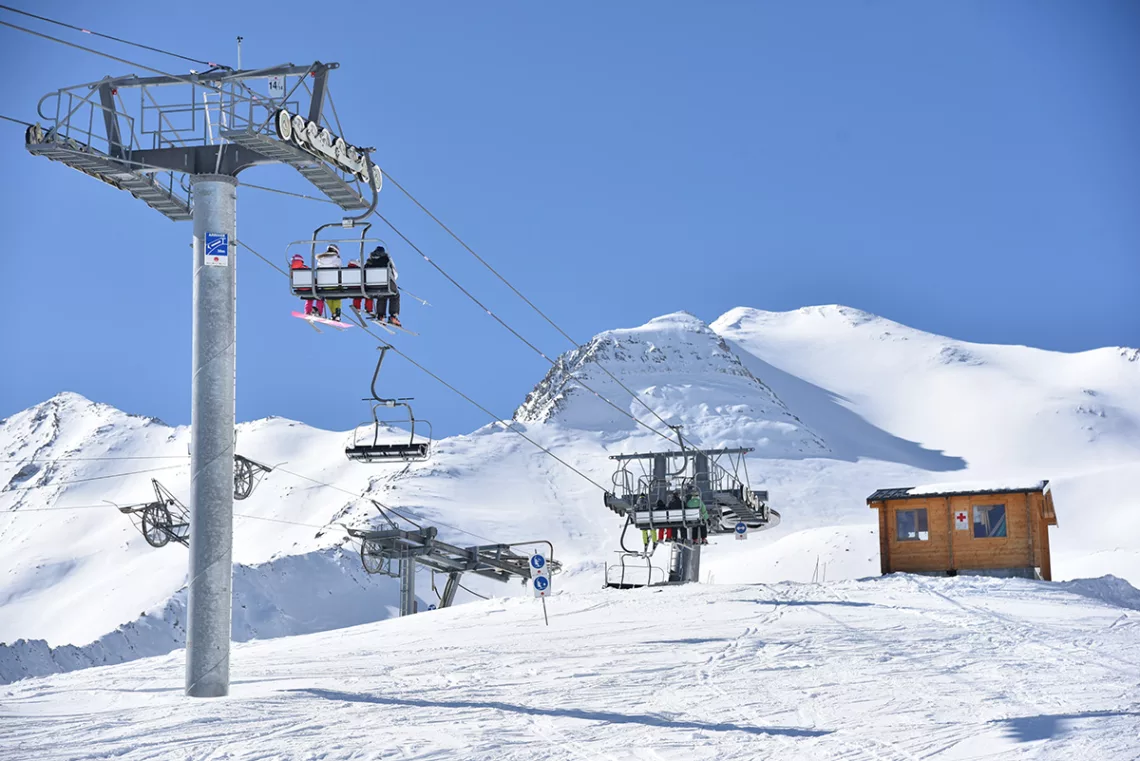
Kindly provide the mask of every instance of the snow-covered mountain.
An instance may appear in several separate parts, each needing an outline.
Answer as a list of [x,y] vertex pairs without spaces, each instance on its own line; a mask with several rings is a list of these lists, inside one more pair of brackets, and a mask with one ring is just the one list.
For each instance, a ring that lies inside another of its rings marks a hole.
[[684,426],[684,436],[697,447],[755,447],[760,457],[804,457],[828,455],[828,446],[799,420],[763,381],[750,372],[719,335],[693,315],[682,312],[657,318],[638,328],[605,331],[585,346],[563,355],[515,413],[515,419],[527,423],[553,421],[567,428],[610,433],[639,434],[645,431],[626,415],[631,415],[672,438],[672,434],[661,421]]
[[[516,426],[600,485],[610,484],[610,454],[669,446],[584,388],[581,382],[654,429],[681,423],[687,439],[707,446],[744,445],[757,449],[748,464],[754,488],[767,488],[784,519],[779,529],[744,542],[714,541],[701,562],[705,578],[718,583],[809,580],[824,566],[829,580],[878,574],[877,538],[865,497],[876,488],[994,476],[1052,478],[1060,521],[1052,537],[1057,578],[1111,573],[1140,583],[1140,511],[1133,496],[1140,469],[1140,351],[1107,348],[1075,354],[964,343],[918,331],[850,308],[830,306],[778,313],[736,308],[709,325],[686,313],[669,314],[636,328],[608,331],[561,359],[515,412]],[[293,421],[269,419],[239,425],[237,452],[277,467],[247,501],[235,503],[235,639],[243,640],[330,629],[391,616],[397,590],[392,579],[364,576],[343,528],[375,519],[369,496],[439,528],[442,539],[460,545],[550,538],[566,568],[557,588],[586,591],[601,586],[606,562],[614,562],[621,525],[602,505],[598,487],[497,425],[439,441],[431,461],[408,466],[357,464],[343,458],[344,433],[320,431]],[[153,476],[181,497],[188,495],[188,431],[88,401],[76,394],[62,394],[0,423],[0,643],[0,680],[163,652],[179,643],[186,553],[180,545],[154,550],[112,505],[147,501]],[[472,579],[464,583],[481,594],[520,594],[522,587]],[[424,603],[435,600],[426,574],[417,587]]]

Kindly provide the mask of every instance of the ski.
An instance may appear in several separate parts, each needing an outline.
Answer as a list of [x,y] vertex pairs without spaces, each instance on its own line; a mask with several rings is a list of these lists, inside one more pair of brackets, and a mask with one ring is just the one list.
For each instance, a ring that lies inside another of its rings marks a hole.
[[383,328],[394,334],[396,330],[412,336],[419,336],[419,333],[411,331],[401,326],[397,326],[387,322],[381,322],[374,319],[369,319],[369,322]]
[[352,310],[355,314],[357,320],[361,327],[367,329],[370,323],[385,330],[391,335],[395,335],[394,329],[393,331],[385,324],[377,322],[370,317],[367,320],[360,311],[352,306]]
[[312,315],[307,315],[303,313],[294,311],[292,316],[305,320],[318,332],[323,332],[316,326],[319,324],[334,328],[342,331],[352,327],[351,323],[336,321]]

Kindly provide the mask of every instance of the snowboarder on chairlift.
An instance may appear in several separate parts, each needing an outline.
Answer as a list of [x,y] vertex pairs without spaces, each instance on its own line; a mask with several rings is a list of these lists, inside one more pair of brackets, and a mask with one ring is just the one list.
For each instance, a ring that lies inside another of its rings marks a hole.
[[386,321],[395,326],[400,327],[401,323],[399,319],[400,303],[400,297],[399,290],[395,283],[398,273],[393,261],[383,245],[378,245],[370,254],[365,263],[365,268],[376,267],[385,267],[390,268],[392,277],[393,294],[389,296],[376,298],[376,304],[375,317],[377,321],[382,323]]
[[[330,243],[325,251],[321,252],[316,255],[316,264],[317,268],[340,268],[342,265],[339,248],[335,243]],[[327,303],[329,307],[331,319],[335,321],[340,321],[342,299],[329,299]],[[323,313],[323,302],[318,302],[321,306],[321,313]]]
[[[312,315],[315,311],[319,317],[323,312],[324,301],[309,299],[305,299],[305,315]],[[296,253],[291,256],[290,267],[291,270],[305,269],[310,269],[300,253]]]
[[695,544],[708,544],[707,536],[708,532],[707,525],[709,514],[705,505],[698,492],[692,491],[686,502],[686,507],[690,509],[699,509],[701,524],[693,528],[693,534],[692,539]]

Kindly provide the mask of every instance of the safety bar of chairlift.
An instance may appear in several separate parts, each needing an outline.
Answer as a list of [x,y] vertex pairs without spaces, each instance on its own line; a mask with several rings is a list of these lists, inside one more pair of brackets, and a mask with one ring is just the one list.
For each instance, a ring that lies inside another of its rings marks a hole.
[[[626,561],[628,556],[633,555],[638,557],[642,557],[639,553],[634,553],[622,552],[619,565],[620,573],[618,584],[619,588],[625,588],[625,574],[627,567]],[[664,581],[664,570],[653,566],[648,556],[644,556],[646,561],[646,567],[648,570],[646,586],[652,586],[653,572],[655,570],[661,574]],[[609,572],[613,566],[606,566],[606,584],[610,585]]]
[[[365,257],[360,258],[360,268],[346,267],[324,267],[310,266],[303,269],[295,269],[291,267],[291,259],[289,268],[291,290],[299,297],[310,297],[316,299],[322,298],[317,289],[321,286],[315,273],[322,271],[333,271],[340,272],[350,269],[355,269],[361,273],[359,284],[344,284],[338,281],[336,286],[346,291],[345,295],[335,298],[343,298],[348,297],[369,299],[386,297],[369,294],[367,289],[369,284],[366,273],[369,271],[385,269],[387,273],[386,284],[390,292],[389,296],[396,291],[397,287],[392,276],[392,267],[364,267]],[[292,274],[299,271],[314,272],[311,283],[307,286],[295,284]],[[369,239],[365,242],[377,241],[380,239]]]
[[[405,407],[408,411],[409,417],[407,421],[410,427],[409,447],[415,444],[415,427],[417,421],[410,405],[404,401],[394,400],[383,400],[373,404],[374,436],[373,446],[379,446],[379,428],[381,423],[390,428],[397,424],[405,421],[381,421],[376,413],[377,409],[381,407],[392,408],[399,406]],[[433,439],[433,427],[430,421],[421,418],[419,422],[428,426],[429,432],[425,443],[430,443]]]

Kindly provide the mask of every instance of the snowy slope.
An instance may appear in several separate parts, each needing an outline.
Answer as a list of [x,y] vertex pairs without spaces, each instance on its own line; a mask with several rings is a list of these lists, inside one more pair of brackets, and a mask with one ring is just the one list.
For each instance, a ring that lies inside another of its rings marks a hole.
[[760,377],[836,450],[836,456],[893,459],[932,470],[961,468],[964,460],[974,472],[992,471],[1007,477],[1011,469],[1061,474],[1140,460],[1140,349],[1106,348],[1072,354],[1023,347],[974,344],[930,334],[845,306],[821,306],[780,313],[738,307],[728,312],[710,326],[737,350],[745,366]]
[[[657,318],[638,328],[607,331],[595,337],[588,345],[563,355],[516,412],[515,419],[525,422],[553,422],[579,430],[641,434],[645,431],[622,413],[626,413],[671,436],[661,421],[684,426],[684,438],[697,446],[714,448],[744,446],[757,448],[759,456],[778,457],[822,456],[828,453],[827,445],[810,431],[760,379],[749,371],[716,333],[694,316],[681,312]],[[663,441],[648,441],[658,449]],[[622,386],[637,394],[636,401]],[[620,412],[604,400],[616,402]]]
[[188,701],[182,696],[182,653],[8,685],[3,688],[0,759],[124,758],[337,759],[385,758],[532,761],[547,759],[671,759],[698,760],[1023,759],[1130,761],[1140,756],[1140,592],[1111,577],[1072,585],[974,578],[928,579],[905,576],[821,585],[695,585],[679,588],[565,594],[549,599],[549,628],[535,599],[497,600],[320,634],[236,645],[230,698]]
[[[364,576],[343,528],[375,520],[369,496],[439,528],[443,539],[457,545],[551,539],[565,567],[557,588],[579,592],[598,588],[617,551],[621,525],[601,503],[599,487],[610,485],[611,453],[668,448],[664,440],[640,428],[576,383],[575,377],[658,430],[661,422],[621,389],[603,367],[669,423],[683,423],[686,439],[706,445],[741,444],[757,448],[748,465],[753,487],[768,489],[784,520],[777,531],[751,535],[748,542],[715,539],[702,558],[703,580],[725,583],[850,579],[878,574],[877,539],[865,497],[877,488],[998,476],[1053,479],[1061,525],[1053,533],[1056,578],[1113,573],[1140,583],[1140,513],[1136,503],[1140,366],[1125,349],[1070,355],[1013,347],[963,345],[841,307],[817,307],[784,314],[735,309],[710,326],[682,312],[634,328],[608,331],[561,360],[520,407],[515,417],[528,436],[571,463],[596,485],[548,457],[521,438],[494,426],[440,441],[432,460],[411,466],[366,466],[343,459],[344,435],[277,418],[239,425],[237,452],[278,467],[235,512],[235,640],[280,636],[381,620],[391,615],[397,587],[391,579]],[[63,393],[0,424],[0,636],[0,680],[149,655],[178,646],[186,559],[182,546],[153,549],[105,499],[122,504],[149,500],[151,476],[184,498],[188,492],[187,431]],[[467,578],[464,583],[480,594],[520,595],[523,587]],[[430,576],[422,573],[417,586],[422,606],[435,601]],[[126,456],[170,459],[124,460],[66,459]],[[1097,399],[1099,414],[1088,415],[1088,399]],[[652,562],[664,566],[668,553],[663,548]]]
[[974,344],[927,333],[855,309],[832,305],[779,313],[746,308],[732,309],[712,324],[752,372],[763,379],[803,421],[826,440],[838,460],[894,462],[933,471],[928,477],[882,481],[878,486],[911,486],[923,483],[985,479],[1026,480],[1051,479],[1061,525],[1052,532],[1055,577],[1114,573],[1140,582],[1140,502],[1134,487],[1140,480],[1140,349],[1113,347],[1077,353],[1052,352],[1027,347]]

